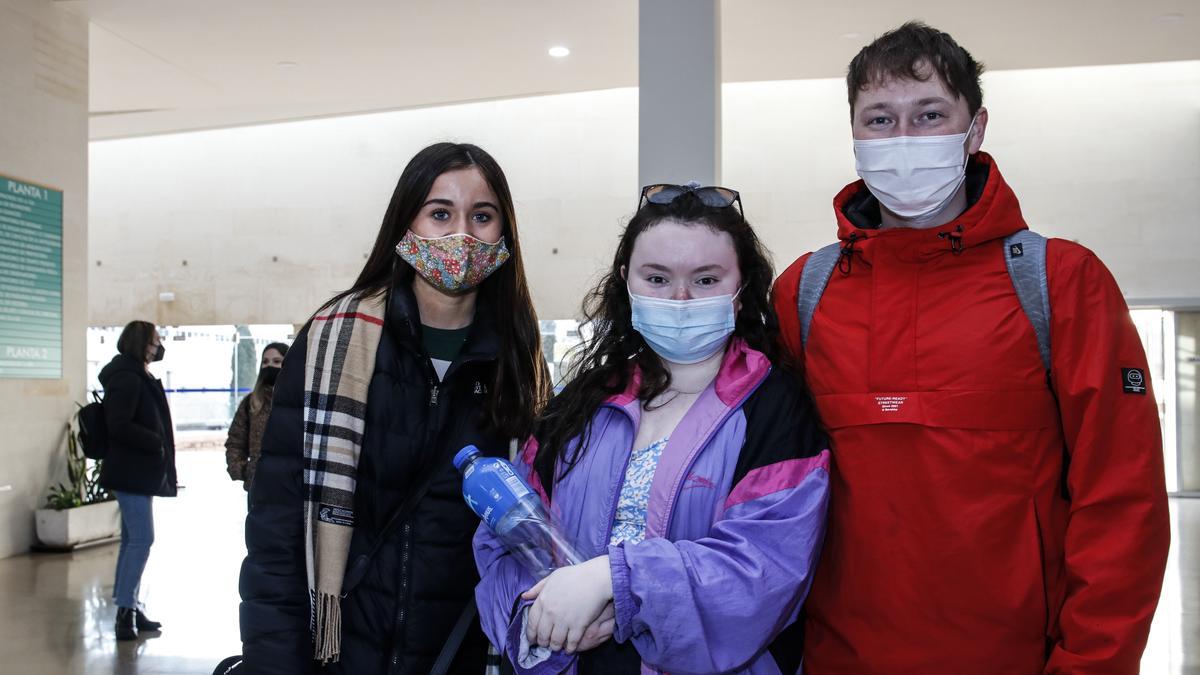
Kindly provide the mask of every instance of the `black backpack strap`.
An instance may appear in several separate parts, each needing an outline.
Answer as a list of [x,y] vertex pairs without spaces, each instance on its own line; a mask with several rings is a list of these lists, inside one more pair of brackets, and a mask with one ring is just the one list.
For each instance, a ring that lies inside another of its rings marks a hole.
[[472,625],[477,613],[477,607],[474,599],[471,599],[463,610],[430,671],[430,675],[444,675],[448,673],[454,659],[468,631]]

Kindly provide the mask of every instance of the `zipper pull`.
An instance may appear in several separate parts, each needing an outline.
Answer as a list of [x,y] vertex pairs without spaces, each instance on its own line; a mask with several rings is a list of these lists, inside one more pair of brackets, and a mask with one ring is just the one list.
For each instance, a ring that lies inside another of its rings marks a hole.
[[439,390],[439,386],[435,384],[431,386],[430,395],[429,405],[432,407],[438,405]]

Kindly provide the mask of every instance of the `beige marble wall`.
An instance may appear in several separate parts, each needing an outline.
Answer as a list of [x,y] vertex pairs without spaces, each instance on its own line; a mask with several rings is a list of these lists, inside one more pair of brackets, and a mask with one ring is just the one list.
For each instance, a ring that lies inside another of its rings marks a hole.
[[63,380],[0,380],[0,558],[26,551],[33,541],[33,510],[42,504],[49,484],[65,479],[64,442],[65,421],[84,395],[87,294],[87,234],[88,32],[86,19],[65,11],[49,0],[0,0],[0,173],[63,190],[64,194],[63,233],[64,348]]
[[[637,204],[637,90],[619,89],[92,143],[90,269],[94,283],[88,310],[91,325],[118,325],[134,315],[171,324],[301,323],[320,302],[352,282],[375,235],[396,179],[411,155],[429,142],[446,139],[475,142],[493,152],[507,172],[517,204],[534,296],[542,318],[573,318],[584,292],[611,255],[617,233]],[[1200,298],[1200,266],[1193,264],[1200,244],[1200,125],[1200,62],[994,72],[985,75],[985,102],[991,113],[985,149],[991,152],[1019,197],[1031,226],[1049,235],[1077,239],[1101,255],[1131,299]],[[723,98],[723,183],[742,191],[746,213],[774,254],[779,271],[798,256],[834,239],[831,197],[855,177],[843,81],[833,79],[725,84]],[[174,292],[174,302],[159,302],[160,292]]]

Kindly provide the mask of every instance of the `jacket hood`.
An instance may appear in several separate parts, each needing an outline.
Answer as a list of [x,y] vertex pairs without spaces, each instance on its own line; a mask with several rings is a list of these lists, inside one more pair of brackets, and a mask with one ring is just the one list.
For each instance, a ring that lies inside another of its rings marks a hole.
[[869,257],[870,241],[895,238],[904,241],[903,246],[918,254],[932,254],[974,247],[996,239],[1001,239],[1027,227],[1022,215],[1017,197],[1007,184],[991,156],[979,151],[969,161],[966,182],[969,206],[957,219],[938,227],[926,229],[905,228],[879,229],[879,204],[861,179],[847,186],[833,199],[838,226],[838,239]]
[[102,386],[106,386],[108,381],[118,372],[132,372],[142,377],[150,378],[150,375],[146,372],[144,364],[132,357],[122,354],[117,354],[101,371],[98,376],[98,380]]

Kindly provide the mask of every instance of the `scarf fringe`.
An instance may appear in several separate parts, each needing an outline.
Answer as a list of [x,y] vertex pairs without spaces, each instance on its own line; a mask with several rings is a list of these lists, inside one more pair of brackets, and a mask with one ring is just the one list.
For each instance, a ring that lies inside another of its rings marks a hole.
[[323,664],[338,661],[340,653],[341,615],[340,598],[336,595],[325,593],[318,593],[315,599],[313,636],[315,648],[314,658]]

